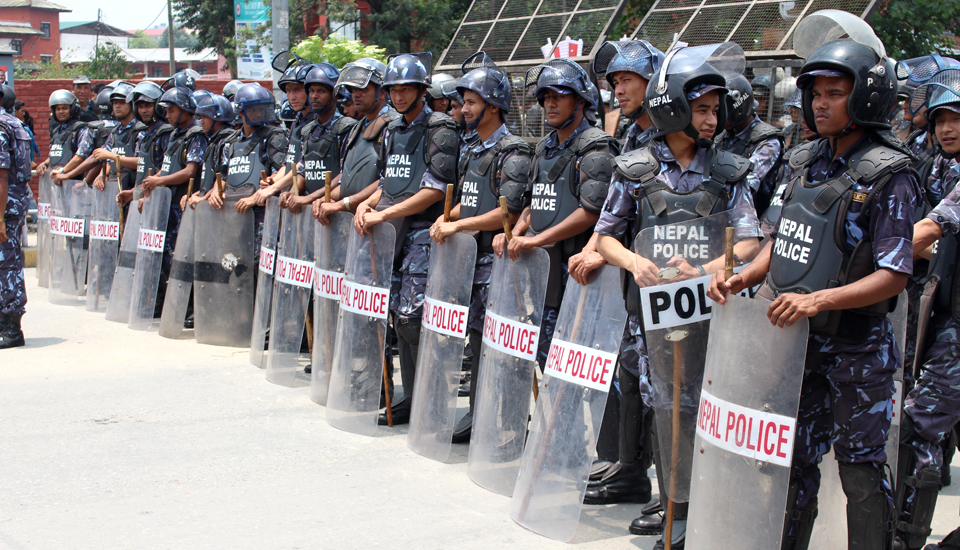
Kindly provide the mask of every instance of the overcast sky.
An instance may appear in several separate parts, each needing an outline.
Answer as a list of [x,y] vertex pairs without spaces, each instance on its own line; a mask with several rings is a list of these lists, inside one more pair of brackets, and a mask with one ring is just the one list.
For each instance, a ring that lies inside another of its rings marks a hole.
[[[128,0],[52,0],[53,2],[64,6],[73,11],[60,14],[60,21],[89,21],[96,20],[98,8],[103,10],[103,21],[107,24],[126,30],[142,29],[158,23],[163,23],[167,22],[166,4],[165,0],[136,0],[132,2]],[[160,17],[154,20],[159,13]]]

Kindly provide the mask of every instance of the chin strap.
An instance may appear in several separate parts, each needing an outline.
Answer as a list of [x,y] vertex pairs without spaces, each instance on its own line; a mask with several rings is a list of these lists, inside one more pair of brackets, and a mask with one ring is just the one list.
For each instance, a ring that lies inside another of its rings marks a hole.
[[553,126],[549,124],[549,122],[544,121],[544,125],[555,129],[556,130],[561,130],[566,128],[575,121],[576,116],[584,102],[582,98],[579,98],[578,101],[577,106],[571,116],[567,119],[559,126]]
[[374,102],[373,106],[371,109],[364,111],[358,109],[358,113],[365,115],[369,115],[371,113],[378,112],[379,100],[380,92],[382,88],[379,84],[376,87],[375,96],[376,100]]
[[466,126],[467,131],[475,131],[478,127],[482,120],[485,115],[486,110],[488,104],[485,103],[484,107],[478,117],[472,122],[467,123]]
[[394,107],[395,110],[402,115],[404,115],[412,111],[418,104],[422,102],[425,92],[426,88],[421,85],[421,90],[416,99],[408,108],[402,111],[396,108],[395,104]]

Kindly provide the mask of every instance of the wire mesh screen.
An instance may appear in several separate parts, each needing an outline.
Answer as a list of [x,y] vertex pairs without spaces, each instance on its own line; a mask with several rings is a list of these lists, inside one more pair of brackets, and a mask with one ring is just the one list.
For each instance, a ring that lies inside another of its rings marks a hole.
[[755,99],[758,103],[757,112],[761,119],[777,127],[785,127],[794,122],[799,122],[799,115],[783,105],[796,89],[796,77],[803,62],[802,60],[782,59],[784,60],[748,60],[745,75],[753,86]]
[[658,0],[642,21],[631,37],[647,40],[664,51],[678,40],[685,42],[692,46],[728,41],[736,42],[743,48],[748,57],[762,57],[772,55],[793,55],[792,33],[797,23],[805,15],[826,8],[843,10],[866,18],[872,10],[876,0],[798,0],[787,2],[768,0]]
[[579,61],[589,58],[606,37],[606,32],[621,9],[625,0],[474,0],[450,44],[438,63],[438,71],[455,69],[466,57],[482,49],[500,65],[531,66],[540,63],[545,57],[542,48],[548,44],[556,45],[567,37],[575,41],[583,40],[581,54],[575,58]]

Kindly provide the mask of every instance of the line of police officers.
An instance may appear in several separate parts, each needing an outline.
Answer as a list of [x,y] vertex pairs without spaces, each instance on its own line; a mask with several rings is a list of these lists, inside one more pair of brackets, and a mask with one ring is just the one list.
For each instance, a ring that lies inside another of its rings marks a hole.
[[[537,101],[550,134],[533,146],[510,132],[506,117],[514,103],[510,80],[482,51],[464,61],[462,78],[432,76],[430,53],[395,55],[385,64],[366,57],[339,69],[327,63],[291,63],[280,80],[290,129],[279,123],[272,93],[256,84],[229,83],[222,96],[197,89],[194,74],[180,73],[164,84],[117,82],[107,93],[113,121],[105,130],[83,120],[79,96],[61,89],[50,96],[55,121],[50,156],[37,170],[55,169],[54,182],[85,177],[98,189],[119,169],[123,204],[138,200],[160,185],[173,188],[162,279],[167,278],[183,209],[202,200],[219,209],[224,202],[214,183],[220,175],[240,212],[255,211],[259,240],[267,198],[279,195],[282,208],[307,209],[325,226],[334,212],[353,212],[356,231],[362,235],[384,221],[395,225],[397,241],[389,305],[405,395],[391,410],[394,424],[409,420],[431,244],[463,231],[474,233],[478,249],[469,317],[470,372],[477,381],[482,326],[494,257],[543,246],[549,253],[550,269],[538,359],[543,368],[567,280],[585,281],[606,262],[622,268],[628,318],[619,356],[619,392],[612,392],[585,501],[589,504],[650,501],[649,465],[662,467],[650,404],[652,388],[638,296],[640,287],[657,284],[657,268],[630,248],[641,229],[727,212],[738,237],[737,256],[757,258],[727,281],[718,269],[708,294],[721,305],[725,294],[764,283],[771,289],[770,322],[785,327],[806,316],[811,324],[782,548],[807,548],[817,514],[820,458],[834,448],[846,497],[849,548],[921,548],[928,534],[945,463],[943,445],[960,417],[960,292],[955,289],[960,211],[956,155],[960,154],[960,80],[956,62],[933,55],[897,64],[875,48],[844,38],[816,48],[801,69],[795,101],[803,118],[785,134],[760,120],[752,82],[708,64],[670,65],[677,49],[665,54],[644,40],[603,43],[593,63],[593,72],[608,81],[630,126],[621,142],[595,126],[600,91],[583,68],[567,59],[553,59],[526,72],[525,88]],[[0,193],[6,194],[6,232],[0,224],[0,280],[3,310],[0,348],[23,344],[19,323],[24,301],[18,234],[24,218],[30,152],[22,149],[16,119],[0,111]],[[887,314],[902,289],[910,287],[912,324],[930,325],[928,337],[916,346],[918,376],[906,399],[897,487],[884,474],[896,368],[902,361]],[[629,528],[635,535],[662,535],[666,492],[661,480],[660,501],[649,504]],[[889,130],[898,100],[913,123],[906,145]],[[683,548],[686,502],[674,509],[673,548]],[[457,184],[457,202],[447,223],[441,215],[446,185]],[[506,243],[498,200],[505,197],[515,238]],[[469,441],[470,412],[457,423],[454,442]],[[706,267],[679,261],[677,268],[688,278],[707,274]],[[817,228],[819,240],[783,231],[795,224]],[[921,322],[920,295],[926,287],[934,304]],[[804,257],[782,251],[797,243],[817,248]],[[330,201],[322,195],[327,171],[334,175]],[[339,112],[348,99],[358,120]],[[953,533],[939,548],[960,548]],[[200,182],[195,193],[185,195],[190,178]],[[935,72],[916,69],[933,58]],[[928,266],[913,256],[931,256]]]

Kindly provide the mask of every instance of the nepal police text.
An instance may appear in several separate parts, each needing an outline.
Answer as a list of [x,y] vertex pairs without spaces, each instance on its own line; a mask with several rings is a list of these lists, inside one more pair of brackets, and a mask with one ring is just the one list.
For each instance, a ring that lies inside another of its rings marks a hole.
[[475,181],[464,179],[462,187],[461,207],[475,207],[478,205],[479,193],[479,184]]
[[810,235],[811,231],[811,226],[781,217],[776,242],[775,241],[773,252],[778,255],[793,261],[799,262],[807,265],[811,247],[799,243],[815,244]]
[[250,160],[248,156],[230,157],[228,175],[243,174],[249,174],[251,169]]
[[531,210],[546,211],[552,211],[556,209],[557,203],[557,194],[555,188],[555,184],[535,183],[533,187],[531,206]]
[[411,178],[411,163],[409,155],[393,154],[388,157],[388,161],[385,170],[385,177],[390,178]]
[[310,181],[324,181],[327,170],[323,161],[321,160],[304,160],[304,177]]

